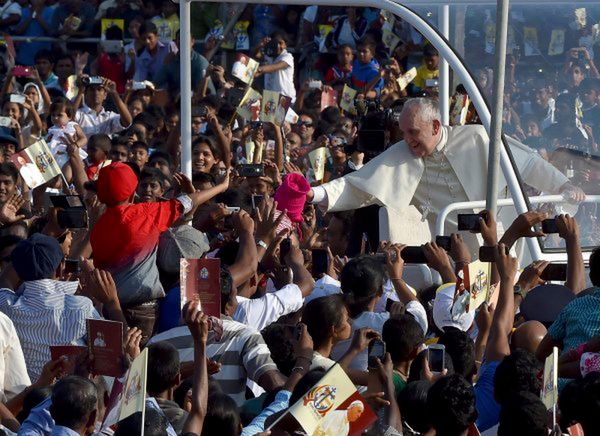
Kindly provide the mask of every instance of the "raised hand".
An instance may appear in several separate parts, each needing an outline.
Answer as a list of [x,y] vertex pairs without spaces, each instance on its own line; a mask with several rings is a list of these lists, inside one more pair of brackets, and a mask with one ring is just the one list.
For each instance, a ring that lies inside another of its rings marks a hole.
[[0,223],[4,225],[14,223],[21,220],[25,218],[26,215],[18,214],[19,209],[23,207],[26,201],[20,196],[14,193],[2,206],[0,209]]

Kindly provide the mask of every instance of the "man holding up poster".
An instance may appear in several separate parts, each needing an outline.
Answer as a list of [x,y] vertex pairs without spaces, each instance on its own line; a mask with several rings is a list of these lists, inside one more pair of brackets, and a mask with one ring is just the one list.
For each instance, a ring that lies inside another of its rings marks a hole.
[[[418,233],[406,223],[409,218],[420,215],[422,222],[428,221],[429,227],[433,230],[437,215],[444,207],[451,203],[486,199],[486,188],[489,139],[483,126],[475,125],[450,127],[442,125],[437,102],[427,98],[417,98],[407,101],[400,116],[399,125],[405,139],[391,146],[357,171],[318,187],[313,187],[307,196],[308,201],[319,204],[325,211],[332,212],[362,208],[374,204],[384,206],[388,215],[388,223],[380,229],[380,238],[400,242],[422,243],[430,241],[429,229],[422,230],[423,241],[415,241],[409,232]],[[509,139],[510,149],[524,182],[546,193],[562,193],[575,201],[582,201],[585,197],[584,192],[569,183],[569,179],[530,148]],[[505,197],[506,182],[501,172],[498,196]],[[456,216],[451,214],[448,220],[452,232],[457,229]]]

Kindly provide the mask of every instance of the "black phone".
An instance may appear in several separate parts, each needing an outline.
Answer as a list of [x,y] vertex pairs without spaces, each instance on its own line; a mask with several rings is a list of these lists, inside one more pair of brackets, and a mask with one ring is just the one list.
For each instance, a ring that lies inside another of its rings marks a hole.
[[[479,249],[479,260],[482,262],[495,262],[495,259],[497,250],[495,246],[481,246]],[[505,247],[505,252],[507,256],[509,252],[509,251],[508,247]]]
[[559,231],[556,222],[556,218],[551,218],[553,219],[547,219],[542,221],[542,232],[546,234],[559,233]]
[[450,251],[451,249],[451,237],[449,236],[436,236],[436,241],[435,239],[436,245],[437,245],[442,248],[446,251]]
[[252,198],[252,206],[253,210],[257,209],[260,204],[263,200],[264,199],[264,195],[257,195],[253,194],[251,198]]
[[405,263],[420,264],[427,264],[427,259],[425,255],[424,250],[422,246],[406,246],[401,252],[401,256]]
[[64,264],[64,273],[67,274],[71,273],[74,274],[79,274],[80,272],[79,260],[75,259],[65,259]]
[[264,164],[240,164],[238,167],[238,172],[239,176],[244,177],[257,177],[264,176]]
[[312,249],[312,277],[319,278],[323,274],[327,273],[329,264],[329,258],[326,250],[322,249]]
[[481,231],[479,219],[483,216],[479,214],[458,214],[457,220],[458,222],[458,231],[468,231],[479,232]]
[[386,301],[385,311],[390,312],[393,306],[395,301],[389,298]]
[[84,208],[85,210],[85,205],[83,199],[80,195],[50,195],[49,198],[51,203],[53,207],[58,208],[64,209],[75,208]]
[[376,339],[371,341],[369,345],[368,360],[368,368],[377,368],[377,363],[376,358],[383,362],[386,352],[386,346],[385,342],[379,339]]
[[439,373],[443,372],[445,365],[445,346],[438,344],[433,344],[428,347],[427,354],[428,361],[430,369],[433,373]]
[[88,227],[88,216],[86,208],[72,208],[70,209],[64,209],[58,210],[57,214],[57,218],[58,224],[61,229],[83,229]]
[[542,272],[540,278],[546,281],[566,281],[567,277],[567,264],[555,264],[549,263],[546,267]]
[[291,242],[290,238],[285,238],[280,244],[280,263],[285,266],[285,258],[289,252],[291,248]]

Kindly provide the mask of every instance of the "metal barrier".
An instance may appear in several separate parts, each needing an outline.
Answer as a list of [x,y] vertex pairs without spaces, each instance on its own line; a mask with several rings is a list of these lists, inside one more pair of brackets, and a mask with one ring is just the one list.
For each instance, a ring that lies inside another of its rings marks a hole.
[[[73,43],[98,43],[103,40],[100,38],[61,38],[46,36],[33,36],[7,35],[15,42],[53,42],[66,43],[64,42]],[[133,41],[132,37],[120,39],[125,43],[129,43]],[[0,34],[0,40],[4,40],[6,39],[4,35]]]
[[[445,221],[450,213],[459,210],[469,210],[481,208],[485,208],[486,204],[484,199],[479,201],[459,202],[450,204],[440,211],[437,218],[435,228],[436,235],[443,235],[444,231]],[[530,204],[551,203],[569,203],[562,195],[547,195],[541,196],[528,197]],[[564,259],[566,253],[543,253],[544,260],[557,260]],[[511,198],[506,199],[497,199],[497,206],[513,206],[515,201]],[[600,203],[600,195],[587,195],[583,203]],[[584,259],[588,260],[590,252],[583,252]]]

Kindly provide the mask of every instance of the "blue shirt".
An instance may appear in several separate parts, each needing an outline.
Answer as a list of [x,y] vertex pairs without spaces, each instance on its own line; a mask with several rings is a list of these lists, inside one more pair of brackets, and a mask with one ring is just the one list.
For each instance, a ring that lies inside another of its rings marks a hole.
[[476,423],[478,430],[482,432],[498,424],[499,418],[500,406],[494,398],[494,380],[495,372],[501,361],[483,362],[480,371],[480,376],[474,388],[476,400],[476,408],[478,412],[478,417]]
[[31,410],[30,414],[21,426],[18,435],[35,436],[37,435],[42,436],[48,435],[54,428],[54,421],[49,411],[52,401],[50,397]]
[[248,426],[243,429],[241,436],[251,436],[264,431],[265,423],[268,417],[272,415],[288,408],[289,406],[289,401],[292,393],[290,391],[282,390],[276,394],[274,401],[257,416]]
[[135,64],[135,73],[134,80],[139,81],[149,80],[154,81],[155,77],[163,66],[166,56],[171,52],[171,48],[170,44],[165,44],[159,41],[154,55],[150,54],[146,48],[143,51],[136,59]]
[[[369,63],[365,64],[357,60],[353,62],[352,72],[350,76],[351,87],[360,92],[364,92],[366,86],[376,78],[379,77],[379,72],[380,70],[378,62],[373,58]],[[372,89],[378,93],[379,93],[383,87],[384,83],[383,78],[382,77]]]
[[600,288],[598,288],[590,294],[575,299],[565,306],[548,330],[548,334],[556,341],[562,341],[563,344],[562,353],[566,352],[588,341],[594,336],[600,334]]
[[[51,42],[38,42],[32,41],[28,42],[17,43],[17,56],[16,61],[17,65],[34,65],[34,56],[39,50],[51,48]],[[32,19],[28,26],[22,36],[48,36],[48,35],[36,19]],[[40,18],[51,28],[54,13],[54,9],[48,7],[44,7]],[[21,22],[15,27],[19,27],[23,23],[28,20],[32,13],[32,7],[22,8]]]

